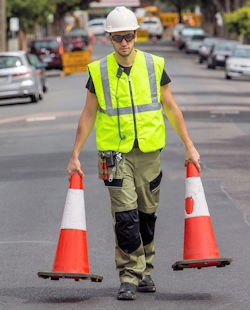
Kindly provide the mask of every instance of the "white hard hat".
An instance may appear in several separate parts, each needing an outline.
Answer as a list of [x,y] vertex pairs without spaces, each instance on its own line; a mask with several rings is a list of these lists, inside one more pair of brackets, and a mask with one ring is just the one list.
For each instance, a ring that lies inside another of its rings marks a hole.
[[108,14],[106,21],[105,31],[109,33],[114,32],[135,30],[139,28],[139,27],[136,16],[135,15],[132,11],[123,6],[119,6],[121,7],[117,7]]

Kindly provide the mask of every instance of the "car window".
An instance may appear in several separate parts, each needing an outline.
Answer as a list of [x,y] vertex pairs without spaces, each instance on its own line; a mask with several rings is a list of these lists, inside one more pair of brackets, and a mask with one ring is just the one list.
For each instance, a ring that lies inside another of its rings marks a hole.
[[10,68],[19,67],[23,65],[21,58],[17,56],[0,56],[0,69]]
[[57,50],[59,47],[59,43],[55,40],[48,40],[46,41],[35,41],[33,44],[36,51],[39,52],[44,49],[47,50]]
[[203,29],[191,28],[184,28],[182,31],[182,35],[187,36],[191,36],[196,34],[198,35],[202,35],[204,34],[204,30]]
[[27,57],[29,61],[32,65],[36,67],[40,65],[41,65],[41,63],[37,57],[36,55],[32,54],[28,54]]
[[241,58],[250,58],[250,49],[243,48],[239,48],[235,50],[233,54],[233,56]]

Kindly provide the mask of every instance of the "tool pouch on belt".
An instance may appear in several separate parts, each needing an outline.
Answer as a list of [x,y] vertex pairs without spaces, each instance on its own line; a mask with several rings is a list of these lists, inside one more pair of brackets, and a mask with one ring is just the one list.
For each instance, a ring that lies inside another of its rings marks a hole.
[[98,162],[99,178],[103,180],[104,180],[106,186],[110,185],[107,183],[112,183],[116,178],[118,174],[119,177],[119,173],[118,169],[120,166],[122,158],[122,154],[112,151],[100,151],[98,157]]

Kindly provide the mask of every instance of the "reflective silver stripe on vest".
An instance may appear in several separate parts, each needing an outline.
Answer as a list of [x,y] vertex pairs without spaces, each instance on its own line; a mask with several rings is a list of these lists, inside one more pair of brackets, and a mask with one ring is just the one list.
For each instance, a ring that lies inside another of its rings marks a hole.
[[[152,55],[148,53],[144,53],[147,68],[150,87],[151,97],[152,103],[140,105],[135,105],[135,113],[139,113],[151,111],[156,111],[161,109],[161,104],[158,100],[157,84],[155,71],[153,59]],[[101,78],[104,95],[106,110],[103,110],[99,105],[98,109],[100,112],[108,114],[110,116],[118,116],[117,108],[113,108],[112,105],[110,86],[109,81],[108,74],[107,57],[100,59],[100,64]],[[132,106],[127,107],[119,107],[119,115],[124,115],[133,114]]]
[[[161,103],[156,103],[152,104],[146,104],[134,106],[136,107],[136,113],[139,113],[152,111],[156,111],[161,109]],[[126,115],[131,114],[133,113],[132,106],[128,106],[130,107],[123,107],[119,108],[119,115]],[[110,116],[118,116],[117,109],[108,110],[104,110],[100,107],[98,107],[98,109],[100,112],[108,114]]]
[[105,57],[100,60],[100,66],[101,78],[104,95],[106,110],[113,110],[111,96],[109,80],[108,73],[107,61],[107,57]]
[[153,58],[151,54],[147,53],[144,52],[148,74],[150,87],[151,97],[152,102],[153,104],[158,102],[158,98],[157,94],[158,94],[157,90],[157,86],[155,70],[154,65]]

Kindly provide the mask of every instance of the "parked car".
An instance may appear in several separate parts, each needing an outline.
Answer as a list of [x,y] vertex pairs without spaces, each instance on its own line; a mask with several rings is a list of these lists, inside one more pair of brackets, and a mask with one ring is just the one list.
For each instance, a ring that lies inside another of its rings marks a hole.
[[181,23],[179,23],[175,25],[173,30],[172,37],[172,41],[175,42],[176,46],[178,44],[181,33],[181,32],[185,27],[185,25]]
[[74,35],[78,35],[84,42],[85,46],[88,46],[90,42],[90,35],[85,28],[81,27],[74,27],[76,28],[72,28],[69,33],[70,34]]
[[26,52],[22,51],[15,52],[0,52],[0,99],[4,99],[21,98],[30,97],[31,102],[38,102],[42,97],[42,89],[41,82],[35,67],[31,64],[29,60]]
[[186,42],[194,35],[201,35],[205,36],[205,32],[202,28],[198,27],[185,27],[181,32],[181,34],[178,45],[179,49],[182,49],[186,47]]
[[157,17],[144,17],[141,22],[140,25],[140,29],[143,30],[147,30],[149,33],[149,37],[151,37],[155,36],[159,39],[161,39],[163,34],[163,27],[161,22],[159,18]]
[[48,37],[40,39],[31,41],[30,46],[30,53],[37,55],[41,62],[47,63],[47,69],[62,69],[62,55],[64,52],[64,48],[63,43],[61,37]]
[[200,47],[205,37],[204,35],[194,35],[187,40],[186,44],[185,51],[187,54],[190,53],[198,53]]
[[81,36],[80,36],[77,34],[65,34],[67,35],[63,35],[62,39],[64,47],[64,49],[66,52],[77,51],[81,51],[85,50],[86,47],[84,41]]
[[219,40],[219,38],[211,37],[206,37],[201,44],[198,52],[199,54],[199,62],[200,64],[207,60],[207,58],[210,53],[212,48],[215,43],[215,42]]
[[104,30],[106,22],[106,19],[104,18],[97,18],[90,20],[88,23],[88,28],[91,32],[93,34],[98,36],[99,35],[103,35],[105,34],[105,30]]
[[228,57],[226,61],[225,72],[225,77],[226,79],[230,79],[234,77],[241,77],[245,76],[246,77],[250,77],[250,45],[238,45],[229,58]]
[[47,65],[46,63],[42,63],[35,54],[27,54],[29,60],[31,64],[35,67],[40,78],[41,83],[42,87],[42,89],[44,93],[48,91],[48,85],[46,73],[46,69]]
[[238,41],[228,40],[218,40],[213,46],[209,55],[207,59],[207,68],[216,69],[217,65],[218,66],[224,67],[227,57],[231,56],[232,53],[239,43]]

